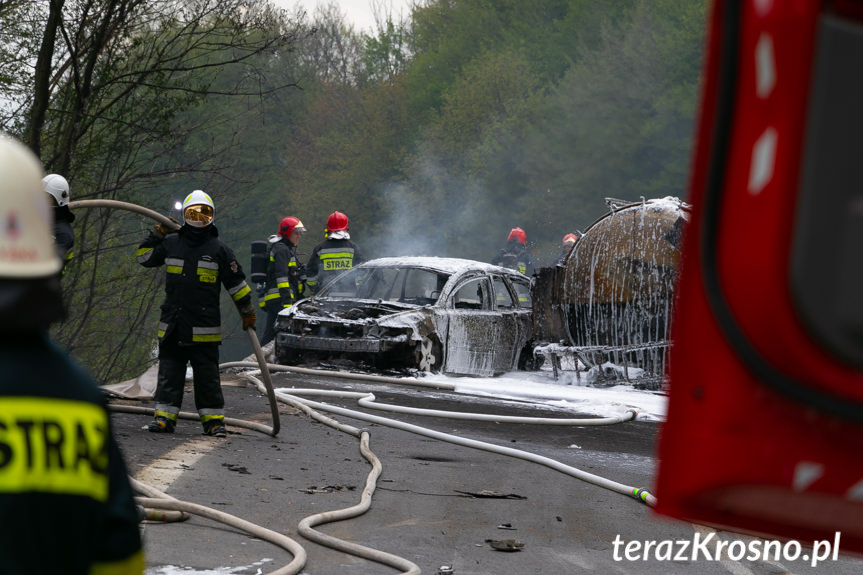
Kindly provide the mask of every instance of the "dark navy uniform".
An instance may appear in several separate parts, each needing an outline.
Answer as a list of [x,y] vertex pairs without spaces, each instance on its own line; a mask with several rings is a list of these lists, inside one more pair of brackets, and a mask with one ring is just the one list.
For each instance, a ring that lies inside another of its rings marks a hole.
[[516,240],[510,240],[504,248],[491,260],[491,264],[509,268],[516,270],[525,275],[532,276],[534,269],[534,262],[532,257],[526,247]]
[[267,314],[267,324],[260,344],[265,345],[275,338],[275,324],[278,313],[283,309],[290,307],[300,298],[304,296],[304,273],[303,266],[297,257],[296,246],[285,238],[281,238],[271,246],[267,271],[267,291],[264,297],[264,303]]
[[136,507],[126,468],[113,435],[105,397],[92,378],[49,340],[49,327],[64,317],[60,275],[62,263],[55,250],[51,232],[52,218],[45,204],[42,166],[35,154],[18,141],[0,133],[0,220],[3,230],[0,234],[0,575],[140,575],[145,568]]
[[316,245],[309,258],[306,270],[309,277],[308,284],[315,292],[319,288],[324,286],[338,274],[362,263],[363,259],[358,246],[349,239],[345,238],[337,239],[331,237]]
[[46,333],[0,335],[0,470],[0,574],[69,574],[110,573],[143,573],[144,565],[136,508],[121,453],[111,434],[111,425],[103,394],[89,375],[50,342]]
[[73,247],[74,245],[74,233],[71,225],[75,218],[67,206],[55,207],[54,242],[57,253],[63,263],[63,273],[65,273],[68,263],[73,259],[74,255]]
[[175,423],[180,410],[187,362],[193,367],[195,403],[205,429],[215,424],[222,424],[224,420],[224,401],[221,389],[218,362],[218,346],[221,342],[220,287],[225,287],[242,315],[253,311],[251,292],[241,268],[230,248],[218,239],[218,232],[214,224],[198,229],[185,224],[176,234],[170,234],[163,239],[152,233],[139,247],[136,261],[145,267],[166,266],[165,299],[162,305],[158,332],[159,342],[159,370],[156,395],[156,417],[164,417]]

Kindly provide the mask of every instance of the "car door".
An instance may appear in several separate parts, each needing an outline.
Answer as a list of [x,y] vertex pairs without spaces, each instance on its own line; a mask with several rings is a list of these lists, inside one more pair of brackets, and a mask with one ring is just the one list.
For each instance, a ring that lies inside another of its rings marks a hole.
[[515,344],[515,356],[517,361],[519,356],[526,345],[534,336],[533,313],[533,305],[531,293],[531,281],[525,277],[517,276],[509,276],[508,280],[512,287],[516,297],[516,307],[514,310],[514,319],[517,326],[519,335]]
[[485,376],[495,375],[495,352],[500,330],[500,318],[492,302],[493,293],[489,279],[485,275],[466,279],[454,288],[445,307],[449,315],[445,372],[455,374]]
[[518,308],[518,302],[514,298],[503,277],[496,275],[492,275],[492,284],[495,298],[495,306],[499,315],[497,340],[495,344],[495,373],[502,373],[513,370],[516,365],[520,349],[517,345],[522,336],[517,318]]

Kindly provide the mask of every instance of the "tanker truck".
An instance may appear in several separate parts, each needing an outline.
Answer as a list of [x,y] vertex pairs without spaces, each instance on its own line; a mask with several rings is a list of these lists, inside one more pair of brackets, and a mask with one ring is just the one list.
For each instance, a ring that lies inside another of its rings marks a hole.
[[609,212],[590,225],[564,258],[554,266],[539,269],[534,276],[534,365],[550,361],[556,378],[563,367],[580,372],[591,371],[599,384],[614,383],[622,379],[646,389],[660,389],[666,368],[666,355],[671,344],[669,333],[679,263],[682,234],[689,218],[690,206],[673,197],[633,202],[606,198]]

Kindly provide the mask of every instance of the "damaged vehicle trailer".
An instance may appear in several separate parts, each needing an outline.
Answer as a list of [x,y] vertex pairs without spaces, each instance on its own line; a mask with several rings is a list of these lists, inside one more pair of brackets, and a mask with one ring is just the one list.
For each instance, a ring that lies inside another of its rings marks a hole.
[[379,370],[391,369],[464,375],[491,376],[511,371],[532,358],[532,304],[530,279],[515,271],[472,260],[435,257],[391,257],[368,261],[340,275],[312,297],[282,311],[276,321],[275,355],[278,362],[287,365],[318,365],[327,363],[366,366]]
[[691,209],[689,205],[672,196],[635,202],[606,198],[609,212],[589,226],[564,259],[556,266],[539,269],[534,278],[534,328],[537,362],[550,361],[556,378],[561,367],[578,371],[593,371],[596,385],[611,384],[623,380],[647,389],[660,389],[667,371],[666,361],[671,344],[670,331],[680,259],[681,241]]

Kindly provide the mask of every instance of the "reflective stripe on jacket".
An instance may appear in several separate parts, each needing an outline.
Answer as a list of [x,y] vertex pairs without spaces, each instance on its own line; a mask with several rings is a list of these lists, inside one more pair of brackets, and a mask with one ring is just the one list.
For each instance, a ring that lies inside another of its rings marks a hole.
[[178,330],[178,344],[209,343],[221,343],[220,290],[223,285],[239,309],[251,302],[251,292],[241,268],[230,248],[218,239],[218,231],[212,225],[202,229],[183,226],[177,234],[169,234],[163,240],[152,234],[138,247],[137,262],[145,267],[165,266],[166,272],[165,290],[166,296],[162,305],[158,335],[161,340],[174,329]]
[[49,341],[47,334],[0,335],[0,472],[0,523],[4,528],[0,543],[0,572],[37,574],[74,573],[143,573],[144,565],[137,515],[127,470],[112,432],[104,394],[89,375]]
[[349,239],[336,239],[330,238],[318,244],[311,253],[307,267],[307,272],[309,276],[309,285],[316,289],[324,286],[336,276],[342,272],[351,269],[363,261],[359,247]]
[[267,283],[268,289],[264,298],[265,302],[269,307],[278,304],[283,308],[291,307],[301,295],[299,272],[301,265],[297,258],[296,247],[283,237],[277,242],[273,243],[270,250],[270,258],[267,272],[268,276]]

